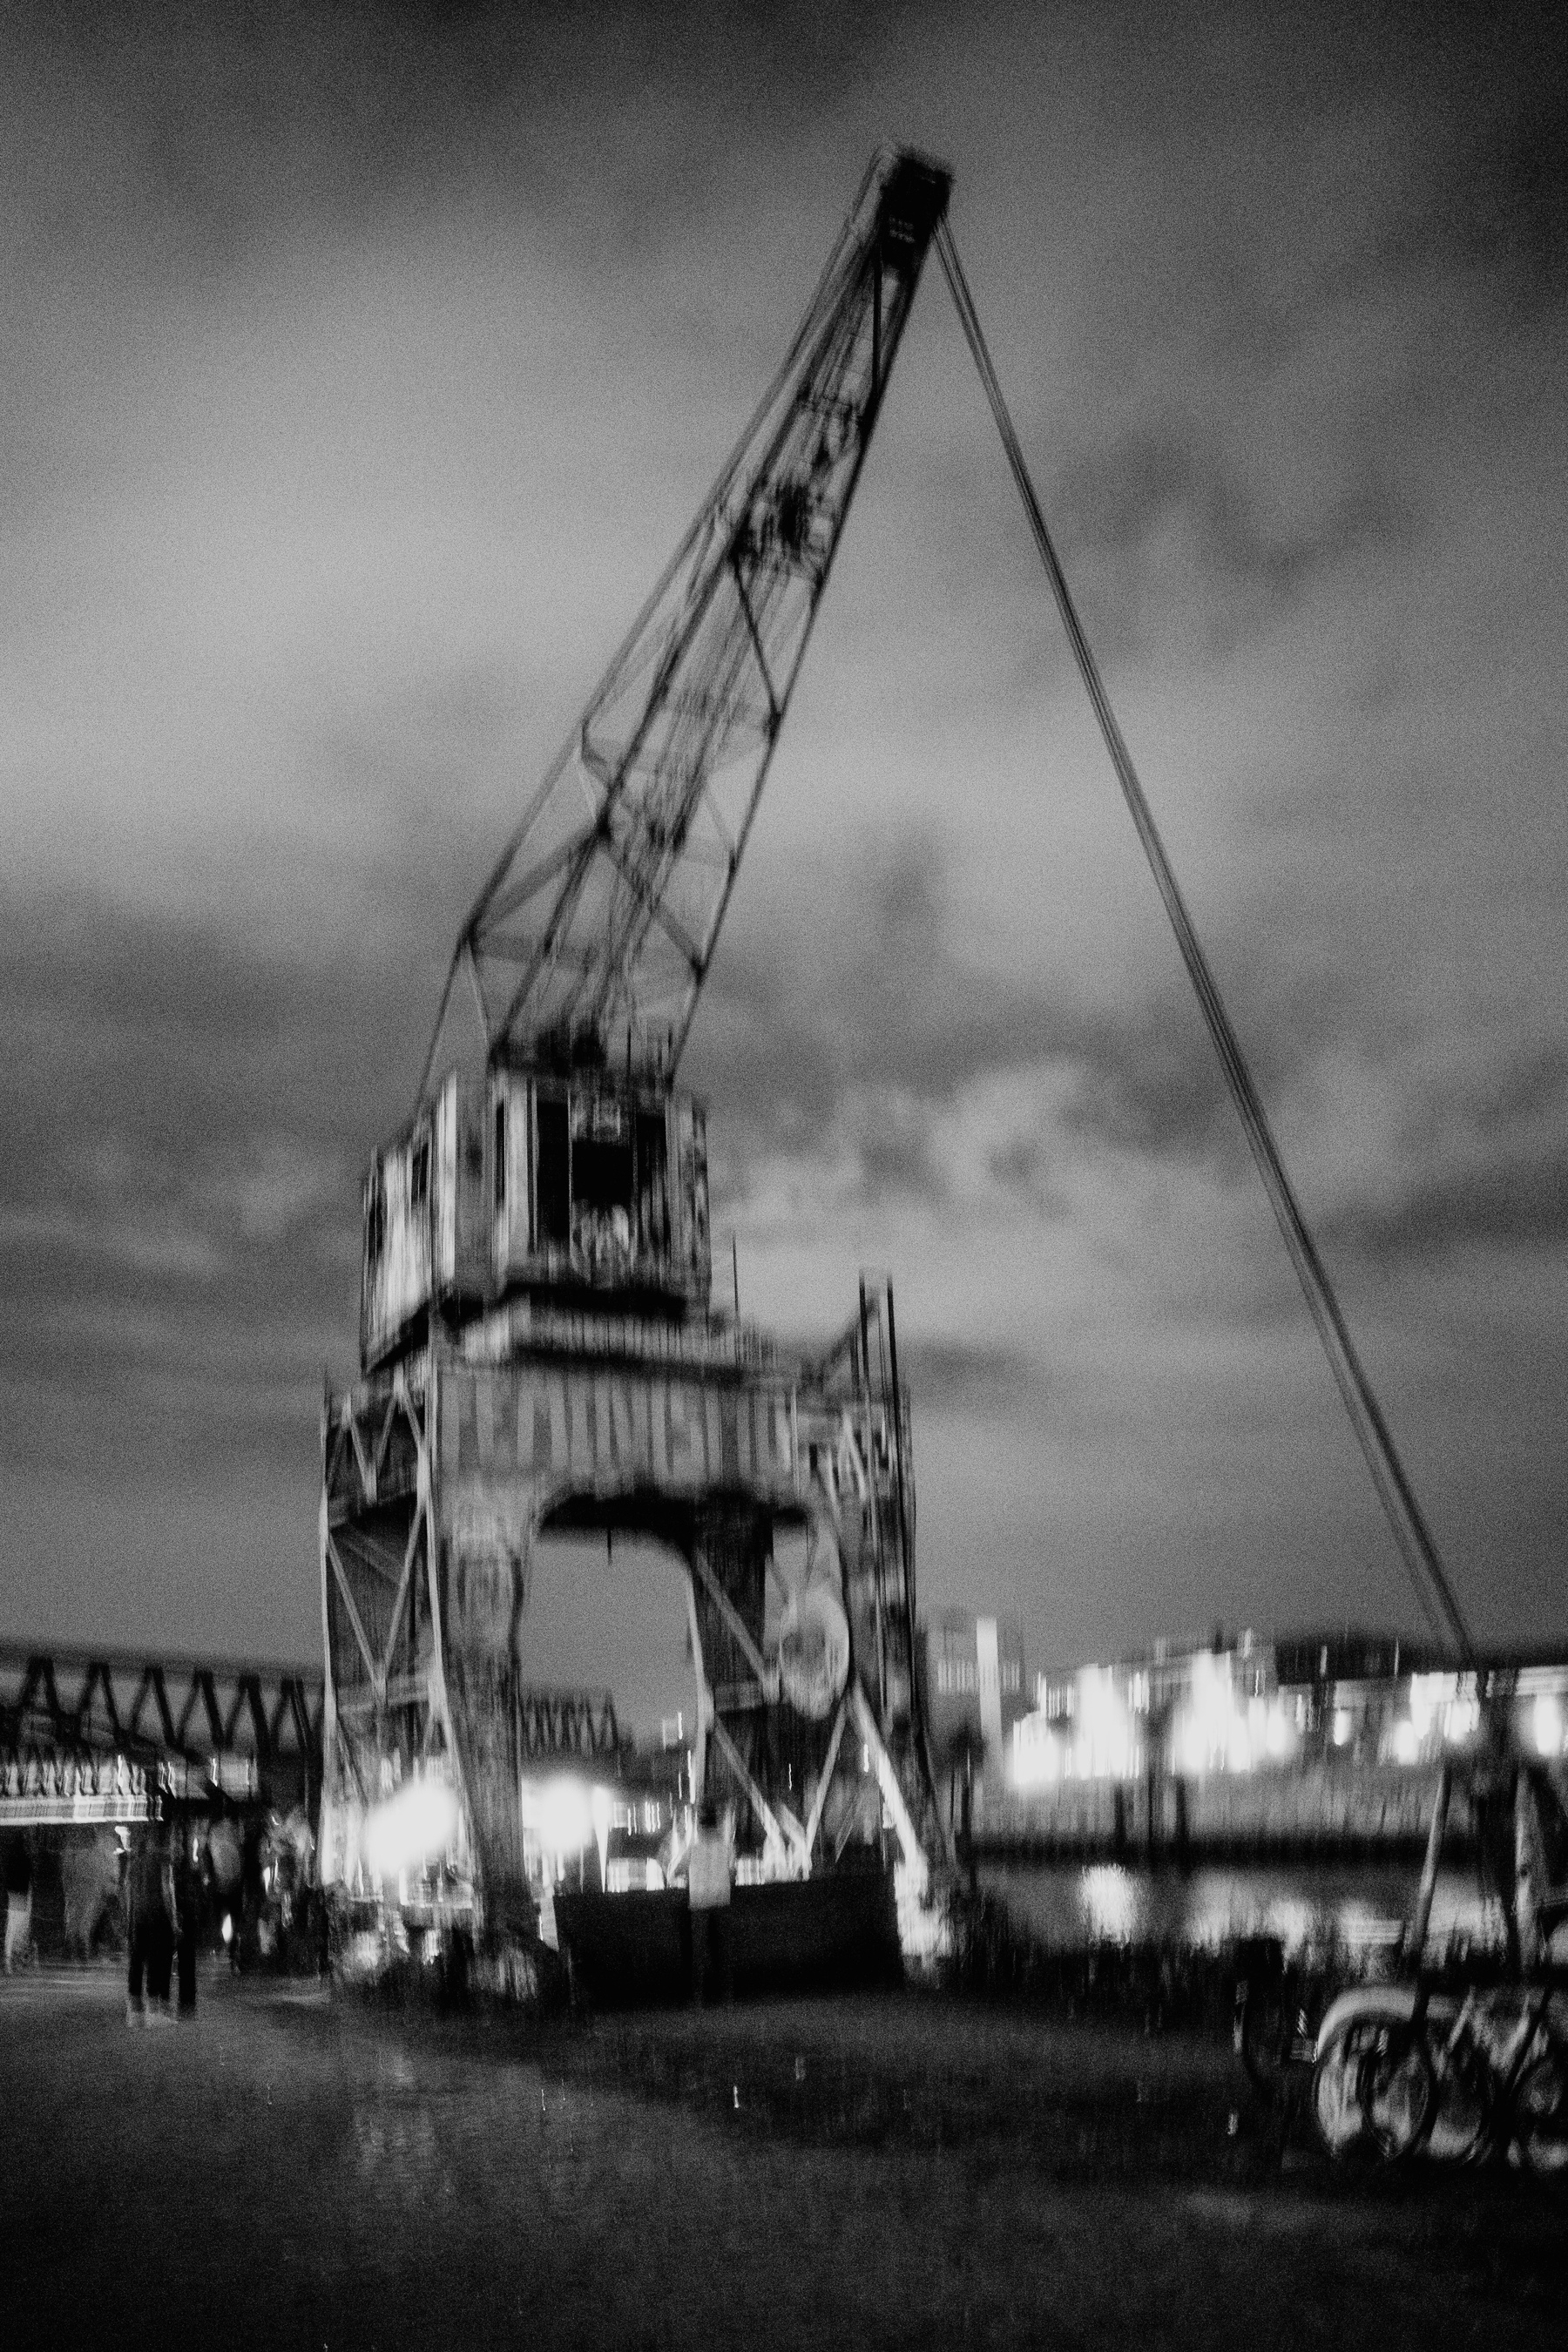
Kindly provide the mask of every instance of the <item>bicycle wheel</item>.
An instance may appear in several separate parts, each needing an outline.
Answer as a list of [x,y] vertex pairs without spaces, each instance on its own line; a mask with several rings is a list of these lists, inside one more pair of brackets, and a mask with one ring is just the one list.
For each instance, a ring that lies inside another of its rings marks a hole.
[[1526,2067],[1510,2100],[1512,2146],[1524,2168],[1537,2174],[1560,2175],[1568,2172],[1568,2074],[1562,2053],[1549,2050]]
[[1489,2075],[1476,2052],[1468,2046],[1453,2053],[1440,2047],[1434,2058],[1436,2096],[1435,2112],[1426,2137],[1426,2152],[1436,2161],[1453,2163],[1472,2162],[1488,2153],[1492,2147],[1495,2107]]
[[1379,2021],[1352,2018],[1342,2023],[1318,2053],[1312,2074],[1310,2107],[1319,2137],[1331,2158],[1341,2163],[1375,2158],[1382,2152],[1372,2133],[1363,2095],[1363,2078],[1379,2035],[1387,2032]]
[[1367,2049],[1360,2071],[1359,2092],[1367,2129],[1384,2162],[1405,2161],[1420,2150],[1431,2131],[1437,2108],[1436,2082],[1424,2031],[1417,2028],[1384,2026]]

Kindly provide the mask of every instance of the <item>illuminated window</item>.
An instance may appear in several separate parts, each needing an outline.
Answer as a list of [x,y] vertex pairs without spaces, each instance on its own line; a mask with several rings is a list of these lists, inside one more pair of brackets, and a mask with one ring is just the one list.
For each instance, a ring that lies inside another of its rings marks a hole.
[[965,1695],[975,1691],[978,1680],[976,1661],[959,1658],[939,1658],[936,1666],[936,1685],[939,1695]]

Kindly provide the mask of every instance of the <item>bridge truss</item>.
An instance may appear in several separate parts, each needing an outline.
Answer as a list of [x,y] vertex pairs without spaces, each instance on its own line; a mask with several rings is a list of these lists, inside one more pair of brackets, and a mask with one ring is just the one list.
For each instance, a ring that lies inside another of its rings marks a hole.
[[320,1674],[283,1666],[152,1657],[90,1650],[0,1644],[0,1823],[57,1825],[145,1819],[161,1797],[253,1800],[265,1795],[310,1805],[320,1790],[323,1683]]
[[[319,1672],[279,1665],[152,1657],[85,1649],[0,1643],[0,1827],[66,1827],[145,1820],[163,1800],[316,1804],[321,1783],[324,1681]],[[612,1698],[606,1692],[518,1688],[515,1714],[520,1757],[526,1761],[571,1760],[613,1766],[623,1747]]]

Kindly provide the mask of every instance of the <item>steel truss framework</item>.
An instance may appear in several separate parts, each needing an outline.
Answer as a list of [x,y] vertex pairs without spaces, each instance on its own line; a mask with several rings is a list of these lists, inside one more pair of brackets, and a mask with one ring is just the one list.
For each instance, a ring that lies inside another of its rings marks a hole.
[[[437,1479],[432,1443],[439,1386],[434,1357],[416,1357],[381,1383],[325,1402],[322,1424],[323,1477],[320,1526],[323,1632],[328,1666],[325,1735],[324,1875],[353,1880],[361,1864],[360,1840],[368,1811],[406,1780],[428,1769],[473,1786],[461,1857],[471,1864],[471,1835],[501,1843],[493,1875],[514,1899],[521,1864],[514,1821],[472,1813],[530,1764],[574,1759],[614,1770],[624,1745],[609,1693],[539,1689],[524,1683],[510,1643],[484,1645],[485,1689],[478,1692],[472,1656],[450,1657],[447,1602],[449,1574],[457,1566],[458,1621],[466,1622],[469,1589],[504,1575],[493,1546],[444,1547],[434,1538]],[[508,1610],[512,1620],[524,1605],[521,1586]],[[466,1744],[469,1750],[467,1774],[458,1759]]]
[[[497,1918],[528,1914],[519,1780],[531,1763],[567,1754],[610,1767],[619,1738],[611,1702],[528,1691],[525,1614],[534,1543],[548,1533],[621,1532],[665,1543],[685,1566],[699,1696],[697,1777],[729,1798],[779,1870],[801,1875],[889,1814],[909,1866],[922,1876],[936,1817],[916,1721],[911,1644],[914,1602],[907,1416],[893,1413],[891,1381],[871,1379],[871,1339],[883,1330],[880,1301],[869,1301],[826,1360],[783,1372],[734,1335],[730,1361],[674,1366],[638,1356],[630,1320],[625,1355],[582,1360],[542,1349],[481,1362],[437,1345],[324,1408],[321,1587],[329,1673],[322,1843],[324,1874],[351,1885],[362,1875],[368,1811],[410,1777],[434,1773],[462,1796],[462,1852]],[[773,1549],[780,1523],[808,1531],[805,1584],[826,1578],[847,1613],[851,1666],[817,1712],[804,1711],[782,1686],[776,1631],[790,1591]]]
[[618,1759],[624,1747],[611,1694],[606,1691],[594,1692],[524,1688],[520,1691],[517,1711],[518,1751],[520,1764],[566,1759],[599,1762]]
[[874,162],[779,373],[574,730],[533,796],[462,928],[425,1072],[433,1068],[455,980],[466,971],[490,1055],[589,1051],[669,1080],[681,1054],[936,224],[947,204],[948,174],[910,153]]
[[277,1666],[211,1663],[0,1644],[0,1803],[24,1809],[29,1820],[114,1819],[143,1811],[150,1788],[158,1783],[191,1795],[215,1784],[235,1794],[269,1788],[306,1797],[320,1786],[323,1686],[321,1675]]

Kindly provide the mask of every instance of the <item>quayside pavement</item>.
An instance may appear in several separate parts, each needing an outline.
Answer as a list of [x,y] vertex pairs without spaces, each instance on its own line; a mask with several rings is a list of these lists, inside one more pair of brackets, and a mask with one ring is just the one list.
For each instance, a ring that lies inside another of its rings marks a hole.
[[206,1978],[195,2021],[163,2032],[127,2031],[118,1978],[97,1971],[0,1979],[0,2184],[8,2340],[19,2345],[221,2341],[226,2347],[958,2345],[1444,2346],[1479,2340],[1559,2347],[1568,2320],[1568,2213],[1560,2194],[1503,2179],[1347,2182],[1306,2151],[1280,2153],[1247,2097],[1227,2048],[908,1996],[537,2025],[511,2016],[454,2020],[368,2007],[310,1984]]

